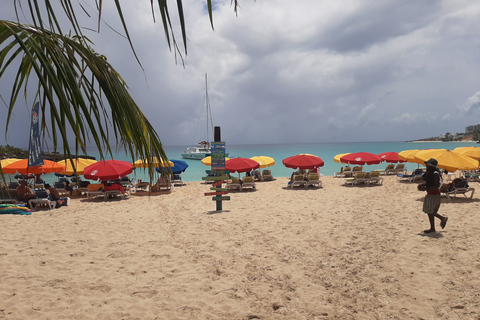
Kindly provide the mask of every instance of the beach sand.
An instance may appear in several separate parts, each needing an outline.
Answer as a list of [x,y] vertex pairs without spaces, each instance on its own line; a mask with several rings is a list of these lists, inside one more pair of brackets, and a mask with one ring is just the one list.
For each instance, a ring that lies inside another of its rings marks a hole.
[[323,176],[323,188],[285,189],[287,178],[258,183],[256,191],[230,192],[231,200],[223,203],[223,212],[215,213],[215,202],[202,194],[211,187],[200,182],[190,182],[168,194],[148,195],[132,195],[128,200],[88,201],[83,198],[72,199],[70,206],[50,211],[37,211],[30,216],[0,215],[1,236],[0,255],[0,319],[398,319],[480,319],[480,220],[480,201],[477,194],[471,199],[460,198],[449,200],[443,197],[440,213],[450,217],[446,228],[442,230],[437,219],[437,233],[427,235],[421,232],[429,227],[427,217],[422,211],[423,192],[417,191],[416,184],[399,182],[393,177],[386,177],[382,186],[343,186],[343,179]]

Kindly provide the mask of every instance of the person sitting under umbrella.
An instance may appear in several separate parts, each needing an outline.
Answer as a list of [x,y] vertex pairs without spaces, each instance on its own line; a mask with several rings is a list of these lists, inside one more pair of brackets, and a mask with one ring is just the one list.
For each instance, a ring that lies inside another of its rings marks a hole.
[[24,180],[19,180],[19,185],[16,189],[17,195],[17,199],[24,202],[28,202],[30,199],[34,199],[37,197],[36,196],[32,190],[28,187],[26,181]]
[[49,184],[45,184],[45,189],[49,191],[50,192],[50,196],[52,201],[56,201],[56,208],[60,208],[59,207],[67,204],[66,198],[64,198],[60,197],[60,195],[57,189],[53,187]]

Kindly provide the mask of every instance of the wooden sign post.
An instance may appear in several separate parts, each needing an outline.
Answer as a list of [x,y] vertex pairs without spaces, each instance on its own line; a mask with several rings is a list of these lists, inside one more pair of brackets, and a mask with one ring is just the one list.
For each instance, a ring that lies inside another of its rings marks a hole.
[[211,170],[206,170],[207,176],[202,178],[204,180],[211,181],[215,181],[210,189],[214,191],[205,193],[205,196],[215,196],[211,199],[216,202],[216,210],[221,212],[222,208],[222,200],[230,200],[230,196],[224,196],[229,193],[226,188],[222,188],[222,184],[229,179],[229,173],[231,172],[225,170],[225,142],[221,142],[220,133],[220,127],[214,127],[215,133],[214,142],[212,142],[211,153]]

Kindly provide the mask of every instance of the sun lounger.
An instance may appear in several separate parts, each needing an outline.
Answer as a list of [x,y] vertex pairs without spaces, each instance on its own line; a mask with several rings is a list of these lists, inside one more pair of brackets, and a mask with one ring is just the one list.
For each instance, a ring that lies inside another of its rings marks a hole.
[[254,177],[250,176],[247,176],[242,179],[242,190],[247,187],[248,188],[253,188],[254,190],[256,189],[255,180],[254,182]]
[[380,171],[371,171],[368,178],[368,183],[371,184],[377,184],[382,185],[383,183],[383,179],[380,175]]
[[342,167],[340,172],[336,172],[334,173],[334,177],[350,177],[352,174],[352,167],[348,166],[344,167]]
[[63,182],[54,182],[54,186],[57,191],[58,191],[59,195],[68,195],[68,191],[65,188],[65,183]]
[[227,186],[226,186],[228,190],[237,190],[242,191],[242,185],[240,180],[239,179],[239,178],[232,177],[231,180],[227,181]]
[[423,174],[423,170],[421,169],[416,169],[410,174],[400,174],[396,176],[397,178],[397,180],[407,180],[411,182],[414,182],[415,180],[422,179]]
[[101,198],[105,199],[105,194],[103,190],[103,184],[99,184],[97,183],[95,184],[89,184],[87,187],[87,191],[85,192],[87,196],[88,200],[90,200],[94,199],[98,197],[103,197]]
[[312,186],[322,187],[322,182],[320,179],[320,174],[318,173],[309,173],[307,177],[307,182],[306,180],[305,188],[309,188],[307,187]]
[[353,177],[348,177],[344,178],[344,184],[346,185],[350,184],[351,185],[356,185],[360,184],[367,183],[369,182],[369,178],[366,177],[366,173],[364,172],[356,172]]
[[405,168],[405,164],[403,163],[398,163],[395,168],[397,176],[399,174],[405,174],[407,173],[407,169]]
[[451,199],[451,194],[455,199],[457,194],[460,194],[467,198],[467,193],[470,192],[470,199],[472,199],[475,191],[475,188],[471,187],[469,187],[468,182],[466,179],[458,181],[460,182],[455,181],[458,179],[456,179],[451,183],[449,184],[449,188],[441,190],[442,193],[445,194],[448,199]]
[[261,180],[264,181],[273,181],[274,179],[273,175],[271,174],[271,170],[265,169],[264,171],[263,169],[262,176]]
[[29,200],[29,204],[30,208],[36,210],[40,207],[46,207],[50,210],[55,208],[56,204],[56,201],[52,201],[49,196],[49,194],[47,190],[37,189],[39,190],[35,190],[36,199],[31,199]]
[[17,194],[16,190],[0,190],[0,203],[9,204],[17,204],[18,202],[17,198]]
[[291,181],[289,181],[289,186],[290,188],[294,188],[296,186],[301,186],[305,187],[306,182],[307,182],[304,177],[304,175],[294,175],[293,180]]
[[174,186],[170,180],[163,176],[160,176],[152,191],[156,191],[167,190],[172,191],[174,187]]
[[388,164],[385,169],[384,171],[386,176],[387,175],[397,174],[397,170],[395,168],[395,164]]
[[174,177],[172,181],[173,185],[178,186],[183,186],[184,184],[184,183],[180,174],[174,174]]

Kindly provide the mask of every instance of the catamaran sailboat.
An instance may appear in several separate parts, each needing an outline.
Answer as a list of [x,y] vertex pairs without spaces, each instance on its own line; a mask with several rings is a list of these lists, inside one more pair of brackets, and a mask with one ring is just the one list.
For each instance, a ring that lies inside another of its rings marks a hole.
[[[206,129],[207,139],[198,143],[197,146],[192,147],[188,147],[183,154],[182,152],[182,158],[188,159],[201,160],[211,155],[211,145],[208,139],[213,135],[213,125],[210,106],[208,94],[207,81],[207,74],[205,74],[206,109],[207,115],[206,114],[207,122],[207,127]],[[211,135],[208,135],[210,131]],[[227,152],[225,156],[228,156]]]

